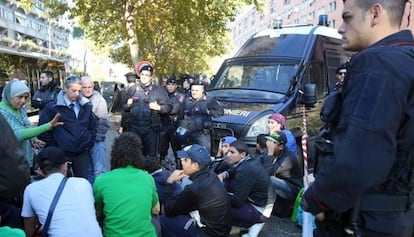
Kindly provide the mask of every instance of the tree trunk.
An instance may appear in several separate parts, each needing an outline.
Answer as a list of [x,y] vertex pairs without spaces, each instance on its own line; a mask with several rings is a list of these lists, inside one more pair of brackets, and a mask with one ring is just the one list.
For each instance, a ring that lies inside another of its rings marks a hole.
[[135,8],[131,2],[130,0],[127,0],[125,6],[125,12],[126,26],[128,37],[128,43],[130,51],[131,59],[134,69],[135,69],[139,62],[139,47],[135,29],[136,29],[135,21],[134,17],[133,12]]

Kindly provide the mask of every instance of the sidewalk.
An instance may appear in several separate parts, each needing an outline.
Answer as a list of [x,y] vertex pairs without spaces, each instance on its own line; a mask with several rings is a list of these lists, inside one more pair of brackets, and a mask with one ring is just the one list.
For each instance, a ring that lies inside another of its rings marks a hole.
[[[302,236],[302,232],[300,228],[297,224],[292,222],[289,218],[281,218],[272,216],[264,226],[258,237],[298,237]],[[109,160],[110,149],[112,144],[113,139],[118,135],[117,130],[119,126],[120,118],[121,118],[120,114],[110,114],[111,129],[108,131],[106,140],[107,144],[107,154]],[[234,235],[231,237],[235,237],[238,235]]]

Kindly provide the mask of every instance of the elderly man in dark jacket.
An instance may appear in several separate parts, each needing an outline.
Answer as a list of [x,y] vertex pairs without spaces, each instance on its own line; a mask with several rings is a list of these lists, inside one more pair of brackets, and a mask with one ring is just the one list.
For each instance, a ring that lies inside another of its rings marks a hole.
[[97,119],[92,110],[92,105],[89,100],[81,96],[81,90],[82,86],[81,79],[75,76],[71,76],[65,80],[65,88],[59,94],[56,102],[50,103],[45,107],[43,112],[40,117],[39,124],[45,123],[51,120],[57,113],[61,113],[61,120],[64,124],[58,127],[52,131],[41,135],[41,139],[46,142],[46,146],[56,146],[64,150],[66,155],[71,158],[74,176],[87,178],[90,164],[90,150],[94,144],[96,139]]

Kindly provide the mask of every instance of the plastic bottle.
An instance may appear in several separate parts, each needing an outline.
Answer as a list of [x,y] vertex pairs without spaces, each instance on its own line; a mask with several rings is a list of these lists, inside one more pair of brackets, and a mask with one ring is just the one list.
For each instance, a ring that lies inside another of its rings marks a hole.
[[300,205],[302,200],[302,196],[304,192],[304,191],[303,187],[299,192],[295,200],[294,207],[291,217],[291,221],[293,222],[297,222],[297,218],[298,208]]

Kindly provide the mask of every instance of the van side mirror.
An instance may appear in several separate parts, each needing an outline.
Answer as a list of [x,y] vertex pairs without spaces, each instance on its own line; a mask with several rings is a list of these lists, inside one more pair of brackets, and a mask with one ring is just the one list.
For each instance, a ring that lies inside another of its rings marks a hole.
[[312,107],[316,104],[317,100],[316,95],[316,84],[305,84],[303,93],[301,103],[305,105],[307,107]]

